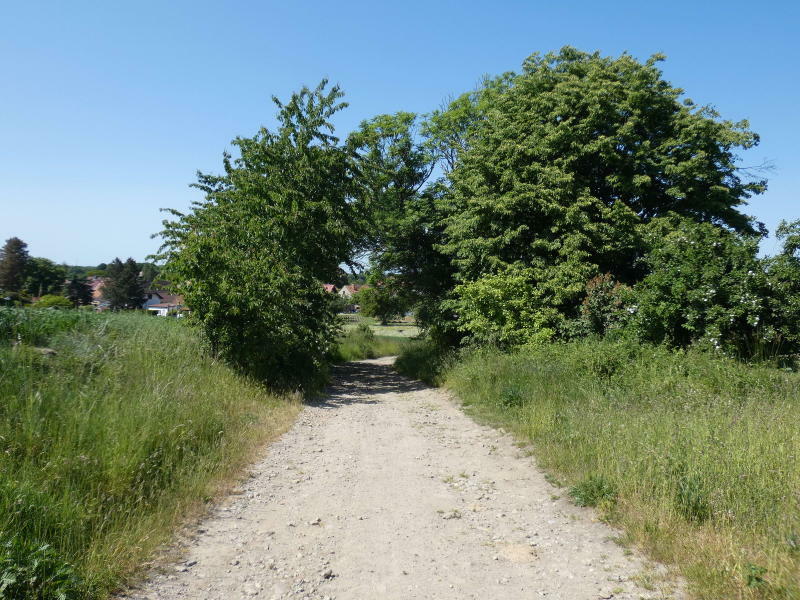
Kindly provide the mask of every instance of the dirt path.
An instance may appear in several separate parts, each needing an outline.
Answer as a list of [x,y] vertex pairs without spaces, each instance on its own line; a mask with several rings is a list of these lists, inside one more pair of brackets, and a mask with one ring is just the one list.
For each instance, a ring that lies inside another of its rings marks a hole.
[[554,598],[574,600],[663,598],[674,597],[647,582],[658,579],[643,560],[626,552],[611,540],[618,533],[594,519],[592,511],[572,506],[517,449],[508,436],[470,421],[443,393],[395,375],[389,358],[339,366],[329,397],[304,409],[293,429],[271,446],[235,495],[218,507],[187,541],[182,563],[168,567],[129,596],[139,599],[233,599],[240,598],[377,599],[481,599]]

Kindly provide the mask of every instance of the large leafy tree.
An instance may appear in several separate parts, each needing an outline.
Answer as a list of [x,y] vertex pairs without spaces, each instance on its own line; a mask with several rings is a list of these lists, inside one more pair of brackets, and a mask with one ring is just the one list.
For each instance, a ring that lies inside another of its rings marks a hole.
[[[658,55],[643,63],[627,55],[614,59],[565,47],[559,54],[533,55],[525,61],[522,72],[491,98],[491,105],[472,126],[468,145],[449,177],[452,186],[444,249],[453,260],[460,283],[450,307],[466,333],[486,335],[485,311],[498,290],[532,286],[531,306],[520,307],[519,317],[543,330],[558,333],[567,317],[576,315],[588,278],[608,272],[621,282],[633,283],[645,275],[638,260],[645,249],[636,225],[670,213],[747,234],[764,229],[740,211],[750,197],[763,191],[766,182],[749,180],[737,167],[737,150],[750,148],[759,141],[746,122],[723,121],[715,111],[682,99],[682,91],[662,79]],[[514,331],[524,324],[509,313],[503,328]],[[513,280],[501,286],[497,279],[507,276]],[[483,315],[472,322],[466,314]]]
[[108,278],[103,287],[103,297],[109,302],[109,306],[112,310],[135,309],[140,308],[145,300],[143,281],[139,276],[139,268],[137,263],[130,257],[123,263],[119,258],[115,258],[108,266]]
[[328,87],[325,80],[315,89],[304,88],[284,104],[276,99],[278,127],[275,132],[263,127],[253,138],[240,137],[232,141],[240,157],[223,156],[223,175],[199,174],[198,186],[206,195],[188,214],[171,211],[175,219],[164,222],[162,258],[166,259],[165,276],[175,283],[216,353],[275,387],[312,386],[320,381],[312,379],[323,372],[327,355],[335,341],[338,325],[322,283],[340,279],[340,264],[351,262],[363,242],[364,226],[355,198],[353,153],[335,137],[331,117],[345,106],[339,86]]
[[26,265],[24,289],[27,293],[33,296],[55,295],[60,293],[67,275],[67,268],[62,265],[58,265],[49,259],[37,257],[31,257]]
[[466,114],[440,122],[433,129],[429,120],[423,120],[410,112],[379,116],[365,122],[347,139],[357,158],[358,170],[357,178],[359,198],[369,217],[369,245],[372,283],[377,287],[367,294],[366,306],[389,315],[403,312],[412,306],[416,308],[418,321],[434,333],[441,333],[440,324],[449,322],[440,315],[441,299],[452,286],[452,269],[449,258],[443,255],[437,247],[443,242],[443,214],[438,201],[446,189],[442,181],[429,182],[436,166],[456,157],[455,151],[447,154],[447,126],[452,126],[453,139],[465,135],[468,120],[474,112],[465,110]]
[[27,249],[27,244],[17,237],[12,237],[6,241],[0,252],[0,289],[11,292],[18,292],[22,290],[27,267],[30,259]]

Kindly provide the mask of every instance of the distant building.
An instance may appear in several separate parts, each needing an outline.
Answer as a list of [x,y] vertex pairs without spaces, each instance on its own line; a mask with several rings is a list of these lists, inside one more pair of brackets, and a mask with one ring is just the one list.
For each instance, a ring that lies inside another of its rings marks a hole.
[[338,292],[341,297],[349,299],[358,292],[363,289],[367,289],[371,286],[364,284],[352,284],[343,286]]
[[[170,292],[163,289],[151,289],[146,290],[147,298],[141,307],[159,316],[169,316],[174,314],[180,316],[185,311],[184,300],[183,296],[170,293]],[[169,285],[169,282],[157,282],[165,287]]]
[[338,293],[338,288],[333,284],[323,284],[323,287],[325,291],[329,293],[334,294]]

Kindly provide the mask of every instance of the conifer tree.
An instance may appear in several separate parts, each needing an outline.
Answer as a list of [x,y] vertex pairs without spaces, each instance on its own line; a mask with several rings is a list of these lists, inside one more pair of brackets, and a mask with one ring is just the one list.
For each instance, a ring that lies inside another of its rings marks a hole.
[[74,306],[89,305],[92,301],[92,290],[85,278],[74,276],[64,286],[63,294]]
[[29,259],[27,248],[27,244],[17,237],[13,237],[8,239],[2,249],[0,249],[0,289],[12,292],[19,292],[23,286],[26,269]]
[[103,287],[103,296],[109,303],[112,310],[140,308],[145,300],[145,294],[142,280],[139,276],[139,265],[130,257],[124,263],[118,258],[108,265],[109,279]]

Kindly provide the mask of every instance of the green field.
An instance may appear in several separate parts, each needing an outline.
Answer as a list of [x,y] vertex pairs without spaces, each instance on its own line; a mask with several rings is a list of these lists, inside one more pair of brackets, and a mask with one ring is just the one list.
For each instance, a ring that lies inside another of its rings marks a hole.
[[420,335],[420,329],[411,318],[394,321],[382,326],[374,317],[367,317],[357,313],[353,314],[340,314],[342,320],[346,331],[355,328],[359,324],[364,323],[370,327],[376,336],[386,336],[412,338]]

